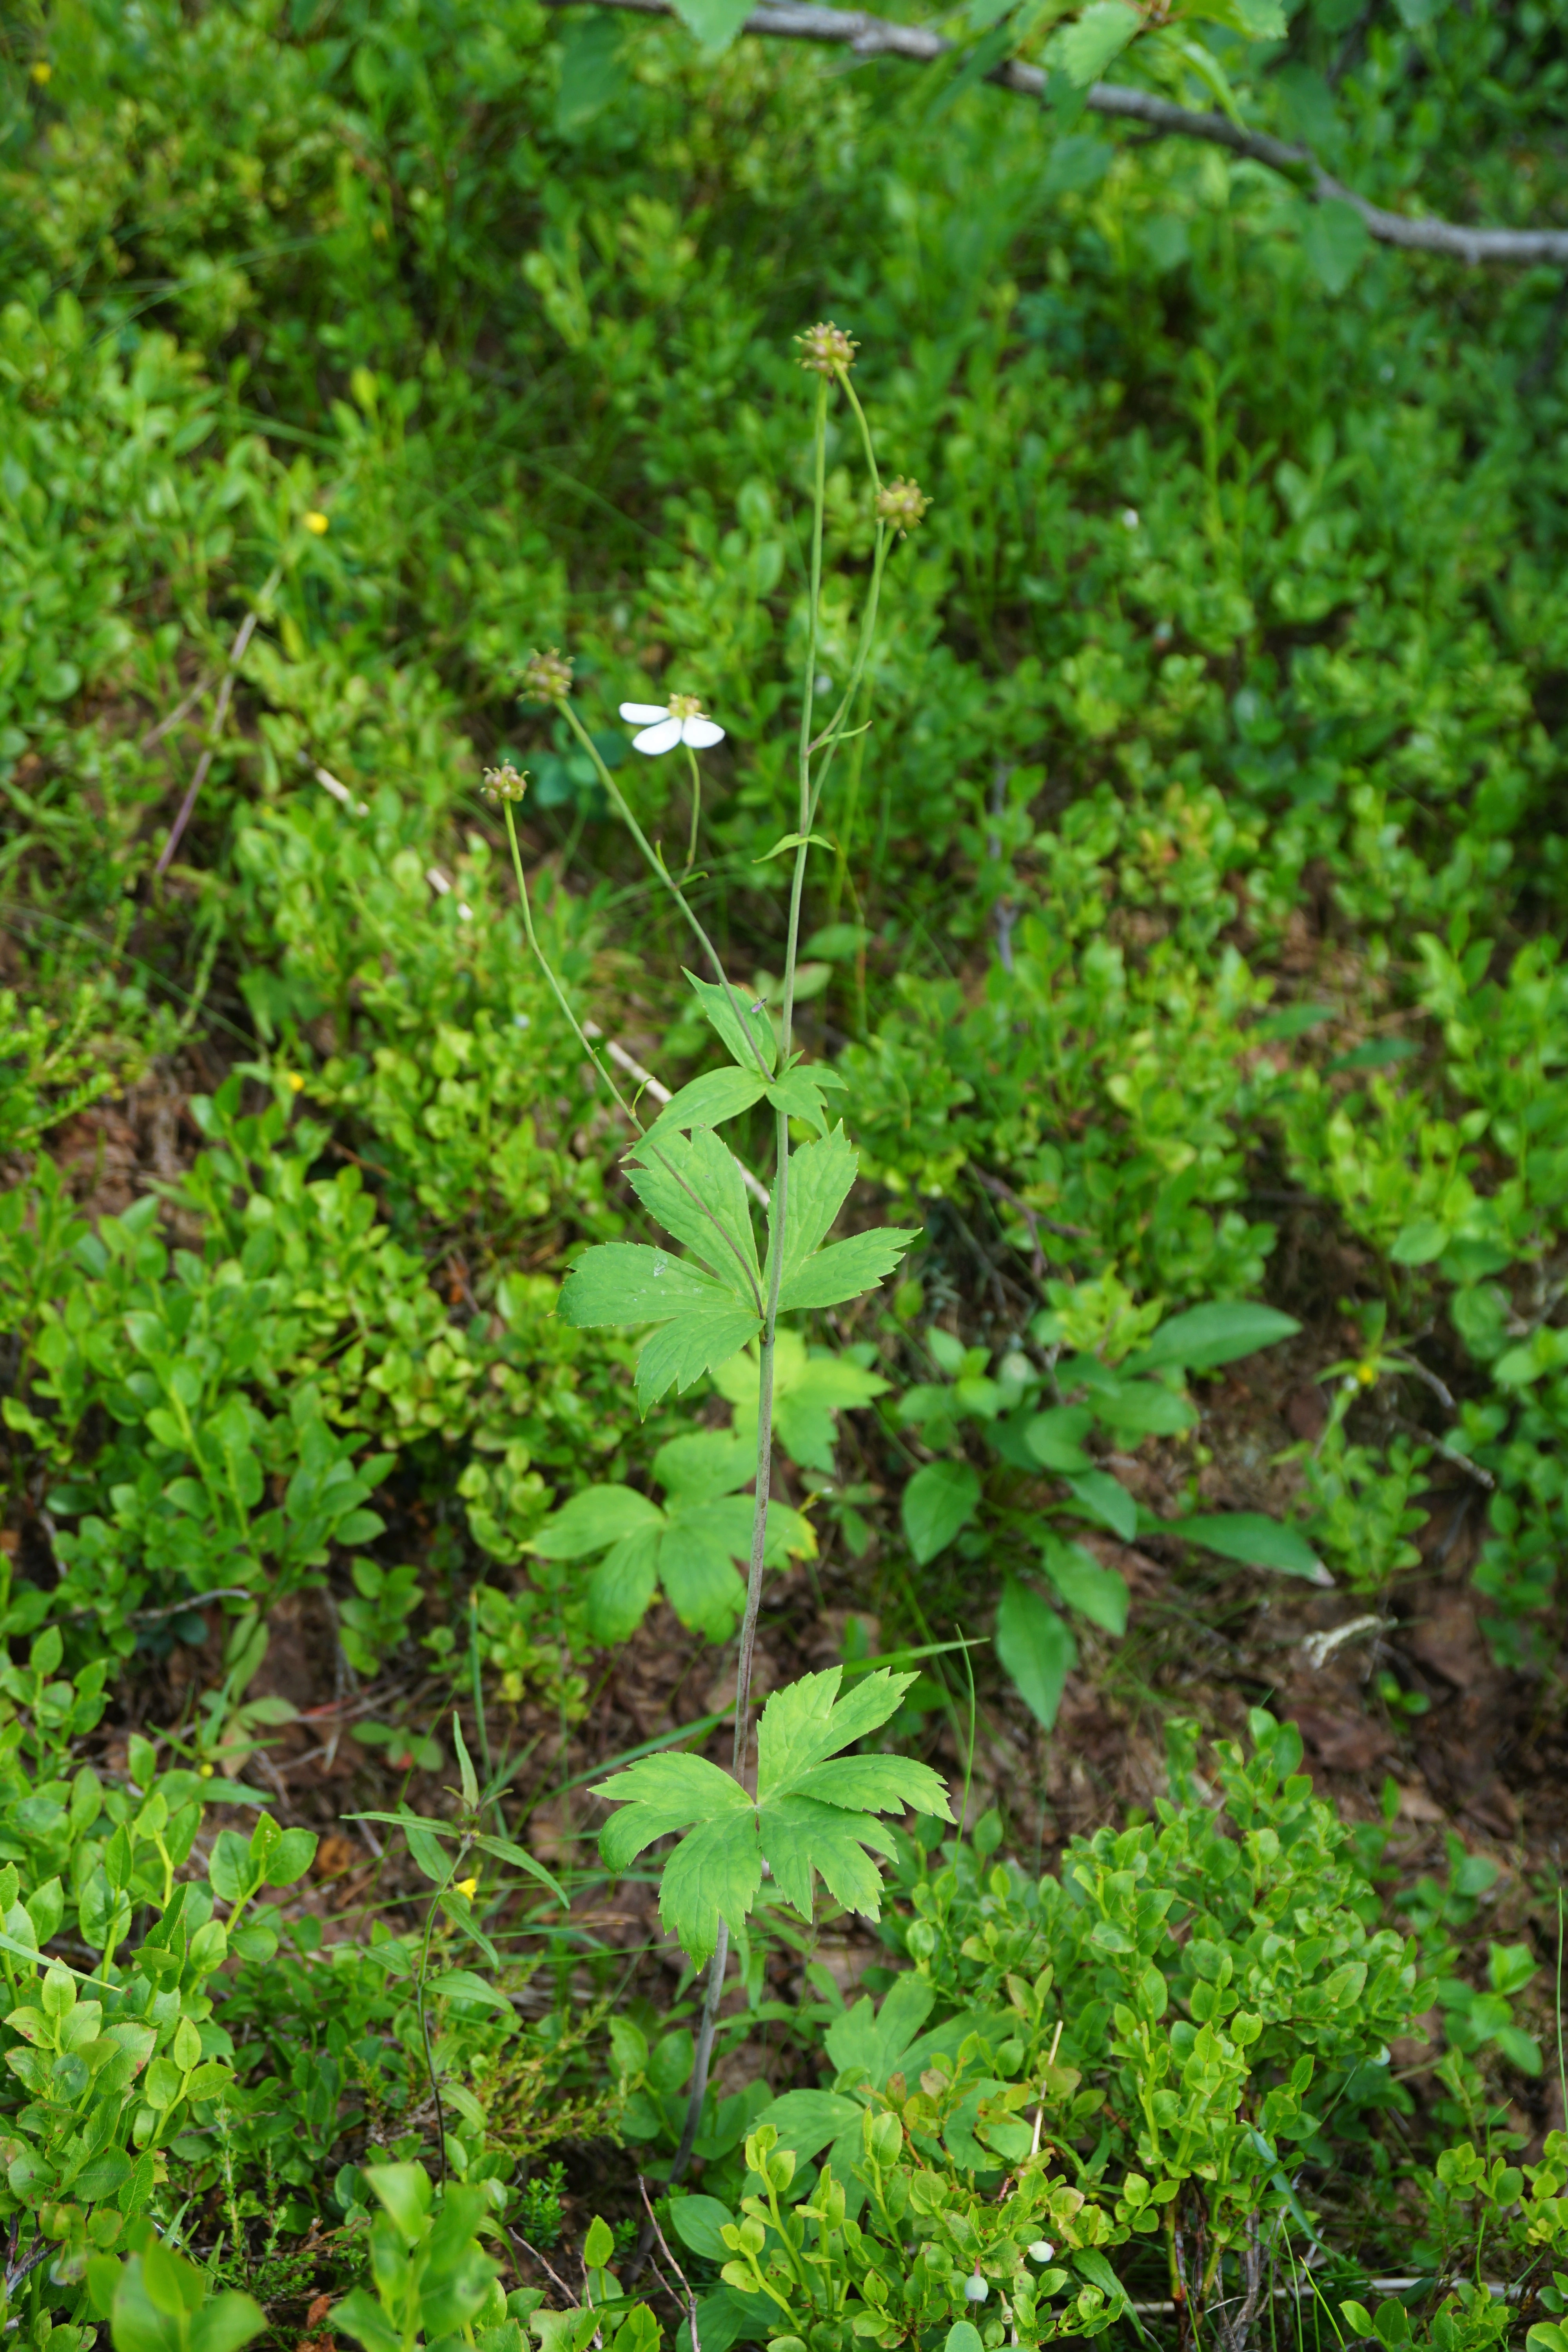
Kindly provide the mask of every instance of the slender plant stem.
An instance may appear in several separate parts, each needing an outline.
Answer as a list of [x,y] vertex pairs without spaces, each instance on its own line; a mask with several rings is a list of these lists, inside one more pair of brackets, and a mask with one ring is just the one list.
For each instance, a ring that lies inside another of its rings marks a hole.
[[651,1156],[712,1225],[720,1246],[734,1256],[752,1292],[759,1315],[763,1306],[752,1276],[741,1252],[698,1192],[656,1145],[647,1145],[647,1133],[634,1108],[628,1105],[580,1024],[549,961],[542,950],[533,926],[531,904],[510,800],[502,804],[528,941],[575,1037],[605,1083],[615,1103]]
[[689,877],[697,859],[701,803],[700,772],[694,750],[688,744],[686,750],[690,771],[692,804],[690,831],[686,866],[686,878]]
[[664,885],[700,945],[728,998],[741,1033],[750,1046],[761,1075],[770,1081],[773,1074],[711,940],[658,851],[649,843],[593,740],[569,700],[563,696],[556,705],[591,760],[608,797],[636,842],[653,873]]

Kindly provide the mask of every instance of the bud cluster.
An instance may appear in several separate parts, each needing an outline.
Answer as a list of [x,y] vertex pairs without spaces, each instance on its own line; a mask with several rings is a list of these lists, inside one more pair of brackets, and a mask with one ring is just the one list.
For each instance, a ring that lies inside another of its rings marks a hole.
[[932,501],[921,492],[916,481],[900,477],[879,488],[875,500],[876,514],[880,520],[892,524],[900,537],[921,521]]
[[573,681],[573,663],[554,647],[545,652],[531,652],[524,664],[521,674],[521,693],[523,698],[542,702],[560,702],[570,693]]
[[526,772],[520,772],[510,760],[498,768],[487,768],[484,772],[483,789],[485,796],[494,806],[505,802],[521,802],[525,794],[528,780]]
[[858,342],[832,322],[820,322],[794,339],[801,347],[798,363],[805,369],[831,378],[854,366]]

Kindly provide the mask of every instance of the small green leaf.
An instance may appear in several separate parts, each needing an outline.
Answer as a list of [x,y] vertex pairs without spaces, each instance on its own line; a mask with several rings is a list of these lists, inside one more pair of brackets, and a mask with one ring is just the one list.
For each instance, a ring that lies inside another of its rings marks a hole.
[[736,1065],[748,1072],[772,1073],[776,1064],[776,1044],[771,1020],[764,1007],[742,988],[702,981],[688,970],[685,974],[710,1023]]
[[1295,1318],[1268,1307],[1247,1301],[1224,1301],[1195,1307],[1163,1322],[1122,1369],[1131,1375],[1166,1367],[1188,1370],[1215,1369],[1296,1334],[1302,1328]]
[[595,2216],[587,2231],[583,2249],[583,2258],[585,2265],[600,2270],[608,2264],[615,2253],[615,2236],[609,2226],[601,2217]]
[[1083,1546],[1047,1535],[1043,1548],[1043,1564],[1049,1580],[1067,1604],[1096,1624],[1119,1637],[1125,1633],[1130,1601],[1129,1590],[1121,1575],[1103,1567]]
[[545,1559],[569,1560],[586,1556],[633,1535],[662,1528],[665,1516],[656,1505],[632,1488],[610,1483],[581,1490],[544,1523],[527,1549]]
[[704,1074],[683,1087],[664,1106],[646,1139],[650,1144],[670,1129],[682,1129],[696,1126],[713,1128],[744,1112],[761,1097],[765,1082],[759,1072],[730,1065]]
[[589,1579],[586,1592],[588,1628],[592,1640],[606,1646],[616,1646],[627,1641],[644,1617],[658,1588],[659,1558],[662,1542],[662,1514],[658,1514],[655,1524],[642,1527],[612,1545]]
[[900,1508],[901,1524],[917,1563],[923,1566],[945,1549],[976,1513],[982,1490],[977,1471],[969,1464],[940,1461],[923,1465],[906,1485]]
[[1165,1523],[1163,1532],[1184,1538],[1226,1559],[1289,1574],[1302,1576],[1321,1584],[1329,1580],[1322,1563],[1300,1532],[1261,1514],[1229,1513],[1200,1516]]
[[1005,1581],[996,1621],[995,1645],[1000,1661],[1030,1709],[1046,1729],[1053,1728],[1067,1677],[1077,1663],[1076,1643],[1066,1622],[1032,1587],[1010,1576]]
[[640,1405],[645,1413],[672,1384],[681,1393],[758,1334],[761,1318],[735,1302],[688,1309],[648,1338],[642,1349],[637,1361],[637,1388]]
[[779,1301],[780,1312],[818,1309],[853,1300],[877,1286],[896,1265],[900,1256],[920,1235],[914,1229],[874,1228],[822,1248],[797,1273],[782,1282]]
[[1389,1247],[1389,1257],[1394,1263],[1411,1265],[1426,1265],[1441,1256],[1452,1238],[1449,1229],[1439,1221],[1432,1218],[1420,1218],[1405,1226]]
[[[1357,208],[1342,199],[1330,199],[1313,207],[1302,230],[1302,247],[1310,268],[1330,295],[1342,294],[1355,276],[1370,247],[1370,231]],[[1404,1058],[1403,1053],[1388,1054],[1383,1041],[1373,1041],[1372,1052],[1381,1056],[1374,1062],[1364,1047],[1340,1058],[1339,1067],[1377,1066],[1393,1058]],[[1395,1040],[1385,1044],[1410,1051],[1408,1041]],[[1356,1062],[1354,1054],[1364,1057]]]
[[741,1164],[709,1127],[693,1126],[689,1136],[672,1129],[658,1140],[644,1139],[628,1156],[630,1181],[639,1198],[672,1235],[693,1252],[728,1292],[760,1311],[763,1299],[761,1273]]
[[1065,1483],[1081,1508],[1125,1543],[1131,1540],[1137,1530],[1137,1502],[1117,1478],[1103,1471],[1094,1469],[1067,1476]]
[[817,845],[832,851],[837,845],[824,837],[812,834],[793,833],[781,837],[767,853],[751,861],[754,864],[765,863],[786,852],[797,849],[803,845]]
[[1126,5],[1126,0],[1090,0],[1090,4],[1061,37],[1060,53],[1063,67],[1071,83],[1079,89],[1090,86],[1119,54],[1128,47],[1142,27],[1142,20],[1137,10]]
[[1047,1470],[1059,1475],[1085,1471],[1092,1466],[1090,1457],[1083,1452],[1081,1441],[1093,1424],[1094,1413],[1090,1407],[1081,1405],[1052,1407],[1029,1418],[1022,1433],[1029,1453]]
[[477,1806],[479,1792],[477,1776],[464,1739],[458,1717],[455,1711],[452,1720],[454,1744],[459,1768],[460,1786],[465,1802],[471,1809]]
[[449,1998],[489,2005],[510,2012],[511,2004],[507,1994],[472,1970],[448,1968],[427,1979],[427,1990]]

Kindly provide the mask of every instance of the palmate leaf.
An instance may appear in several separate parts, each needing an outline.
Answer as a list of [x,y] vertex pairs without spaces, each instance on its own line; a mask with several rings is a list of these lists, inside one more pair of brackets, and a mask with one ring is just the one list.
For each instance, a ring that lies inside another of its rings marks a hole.
[[591,1249],[572,1267],[563,1285],[558,1309],[563,1320],[575,1327],[660,1325],[640,1352],[637,1378],[639,1403],[645,1412],[672,1384],[683,1391],[744,1345],[760,1329],[760,1314],[691,1263],[644,1244],[608,1244]]
[[630,1154],[630,1181],[639,1198],[667,1230],[696,1254],[721,1285],[742,1303],[760,1310],[763,1297],[761,1271],[740,1163],[710,1128],[695,1124],[689,1136],[672,1131],[655,1143],[646,1139]]
[[809,1919],[818,1874],[837,1900],[873,1919],[879,1915],[880,1879],[873,1856],[892,1852],[890,1833],[876,1815],[909,1808],[951,1821],[946,1784],[928,1766],[902,1758],[845,1755],[840,1751],[876,1730],[894,1713],[915,1676],[879,1671],[838,1697],[842,1668],[832,1668],[774,1692],[764,1707],[758,1734],[758,1797],[754,1806],[735,1780],[702,1759],[665,1755],[641,1759],[591,1792],[622,1806],[601,1832],[600,1851],[607,1867],[622,1871],[658,1837],[687,1831],[663,1871],[660,1917],[694,1961],[705,1960],[713,1950],[720,1917],[737,1927],[755,1902],[764,1858],[784,1900]]
[[914,1232],[885,1227],[821,1247],[855,1180],[858,1160],[840,1125],[820,1139],[793,1151],[789,1164],[779,1306],[782,1312],[840,1304],[876,1286],[916,1236]]

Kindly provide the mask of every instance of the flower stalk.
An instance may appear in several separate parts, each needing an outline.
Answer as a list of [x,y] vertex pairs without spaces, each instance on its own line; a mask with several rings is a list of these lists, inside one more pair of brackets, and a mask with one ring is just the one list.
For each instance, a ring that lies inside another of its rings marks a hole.
[[[868,420],[848,378],[857,345],[840,329],[826,321],[798,337],[800,366],[816,376],[812,454],[812,505],[806,642],[797,751],[797,836],[790,887],[781,1010],[779,1070],[786,1069],[791,1056],[801,919],[811,830],[832,763],[861,691],[876,629],[881,583],[889,541],[919,521],[927,503],[912,482],[882,486]],[[826,505],[826,448],[829,399],[835,388],[845,393],[855,414],[871,486],[876,527],[871,576],[849,677],[826,727],[815,733]],[[763,1581],[772,1466],[775,1346],[789,1201],[790,1143],[788,1113],[775,1103],[775,1163],[771,1195],[764,1297],[759,1298],[759,1381],[754,1504],[744,1606],[738,1643],[731,1755],[731,1772],[745,1786],[751,1764],[754,1654]],[[524,670],[524,692],[559,709],[655,877],[665,887],[721,987],[764,1081],[773,1076],[711,940],[661,854],[650,844],[570,698],[571,666],[555,653],[531,656]],[[694,751],[721,740],[723,733],[691,696],[672,695],[668,706],[621,704],[621,716],[644,729],[634,747],[651,757],[683,744],[691,764],[692,808],[685,880],[695,866],[700,814],[700,777]],[[708,1969],[685,2125],[665,2186],[673,2187],[684,2175],[700,2128],[727,1966],[730,1927],[721,1916]],[[644,1131],[581,1026],[539,945],[511,812],[522,784],[510,769],[486,777],[504,814],[528,940],[577,1039],[635,1131]],[[653,2242],[647,2231],[638,2262]]]

